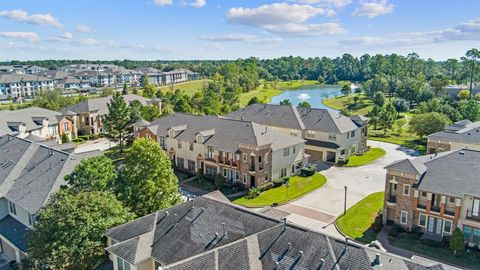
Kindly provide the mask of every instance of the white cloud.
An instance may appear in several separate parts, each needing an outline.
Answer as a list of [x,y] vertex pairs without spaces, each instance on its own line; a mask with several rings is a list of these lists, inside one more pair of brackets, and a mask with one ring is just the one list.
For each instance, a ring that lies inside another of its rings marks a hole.
[[171,5],[173,4],[173,0],[153,0],[153,2],[155,5],[162,6]]
[[202,40],[208,41],[225,42],[226,42],[247,41],[256,39],[255,35],[244,34],[238,33],[229,33],[231,34],[215,35],[200,35],[198,38]]
[[97,40],[90,38],[88,39],[82,39],[77,41],[79,45],[85,45],[90,46],[97,45],[99,42]]
[[19,9],[14,10],[0,10],[0,16],[14,21],[20,22],[24,22],[35,25],[48,26],[52,26],[58,28],[62,28],[63,26],[57,19],[50,14],[35,14],[29,15],[26,11]]
[[70,40],[72,40],[74,38],[72,33],[68,32],[66,32],[60,36],[61,39]]
[[296,0],[295,2],[312,5],[313,4],[323,5],[327,6],[331,6],[339,8],[342,7],[349,5],[352,1],[350,0]]
[[0,32],[0,37],[8,38],[26,41],[32,42],[36,42],[40,40],[39,35],[33,32]]
[[395,7],[393,4],[389,4],[387,0],[374,0],[376,1],[369,2],[365,2],[361,3],[359,7],[356,8],[352,14],[354,16],[365,16],[371,18],[373,18],[380,15],[388,14],[393,12]]
[[224,48],[223,46],[217,43],[212,43],[214,44],[208,44],[204,46],[205,49],[213,51],[223,50]]
[[264,29],[272,33],[294,35],[307,36],[341,34],[347,31],[337,23],[310,24],[304,22],[319,15],[327,16],[331,16],[336,13],[331,9],[306,5],[283,3],[275,3],[260,6],[256,8],[251,8],[235,7],[230,9],[227,14],[227,18],[232,22],[247,25]]
[[77,25],[75,29],[77,31],[83,33],[87,33],[92,32],[92,29],[89,27],[85,25]]
[[200,8],[206,5],[206,0],[195,0],[194,2],[190,4],[192,6],[198,8]]

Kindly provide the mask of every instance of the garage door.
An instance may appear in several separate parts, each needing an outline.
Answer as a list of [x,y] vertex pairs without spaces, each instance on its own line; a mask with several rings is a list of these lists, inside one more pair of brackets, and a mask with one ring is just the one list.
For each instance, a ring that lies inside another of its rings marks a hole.
[[310,155],[309,161],[323,161],[323,153],[322,151],[318,151],[306,149],[305,152],[306,154]]

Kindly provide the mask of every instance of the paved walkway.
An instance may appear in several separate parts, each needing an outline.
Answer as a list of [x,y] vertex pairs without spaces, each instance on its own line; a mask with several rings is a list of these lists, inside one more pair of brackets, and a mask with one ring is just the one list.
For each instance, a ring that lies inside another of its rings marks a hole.
[[75,150],[75,153],[80,153],[92,151],[97,150],[103,151],[107,150],[116,145],[116,143],[112,142],[105,138],[100,138],[95,140],[89,141],[87,141],[81,144],[79,144]]

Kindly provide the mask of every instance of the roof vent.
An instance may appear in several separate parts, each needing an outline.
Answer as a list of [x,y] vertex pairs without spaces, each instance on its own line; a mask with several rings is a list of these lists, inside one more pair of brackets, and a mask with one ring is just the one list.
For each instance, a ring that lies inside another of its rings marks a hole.
[[461,150],[463,151],[459,151],[459,153],[460,155],[464,155],[465,153],[465,151]]
[[372,263],[371,264],[372,266],[381,265],[380,262],[380,255],[381,254],[377,253],[376,252],[375,257]]

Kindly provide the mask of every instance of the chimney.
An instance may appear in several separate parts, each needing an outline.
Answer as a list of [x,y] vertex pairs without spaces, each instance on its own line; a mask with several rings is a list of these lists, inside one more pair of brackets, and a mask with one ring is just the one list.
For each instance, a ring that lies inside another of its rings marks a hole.
[[177,222],[177,214],[174,214],[174,224],[178,223]]
[[373,262],[373,265],[380,265],[380,255],[381,254],[377,253],[375,254],[375,258]]
[[221,237],[226,237],[227,235],[226,226],[225,228],[225,223],[222,223],[223,232],[223,236]]
[[283,218],[284,230],[288,229],[287,228],[287,218]]

